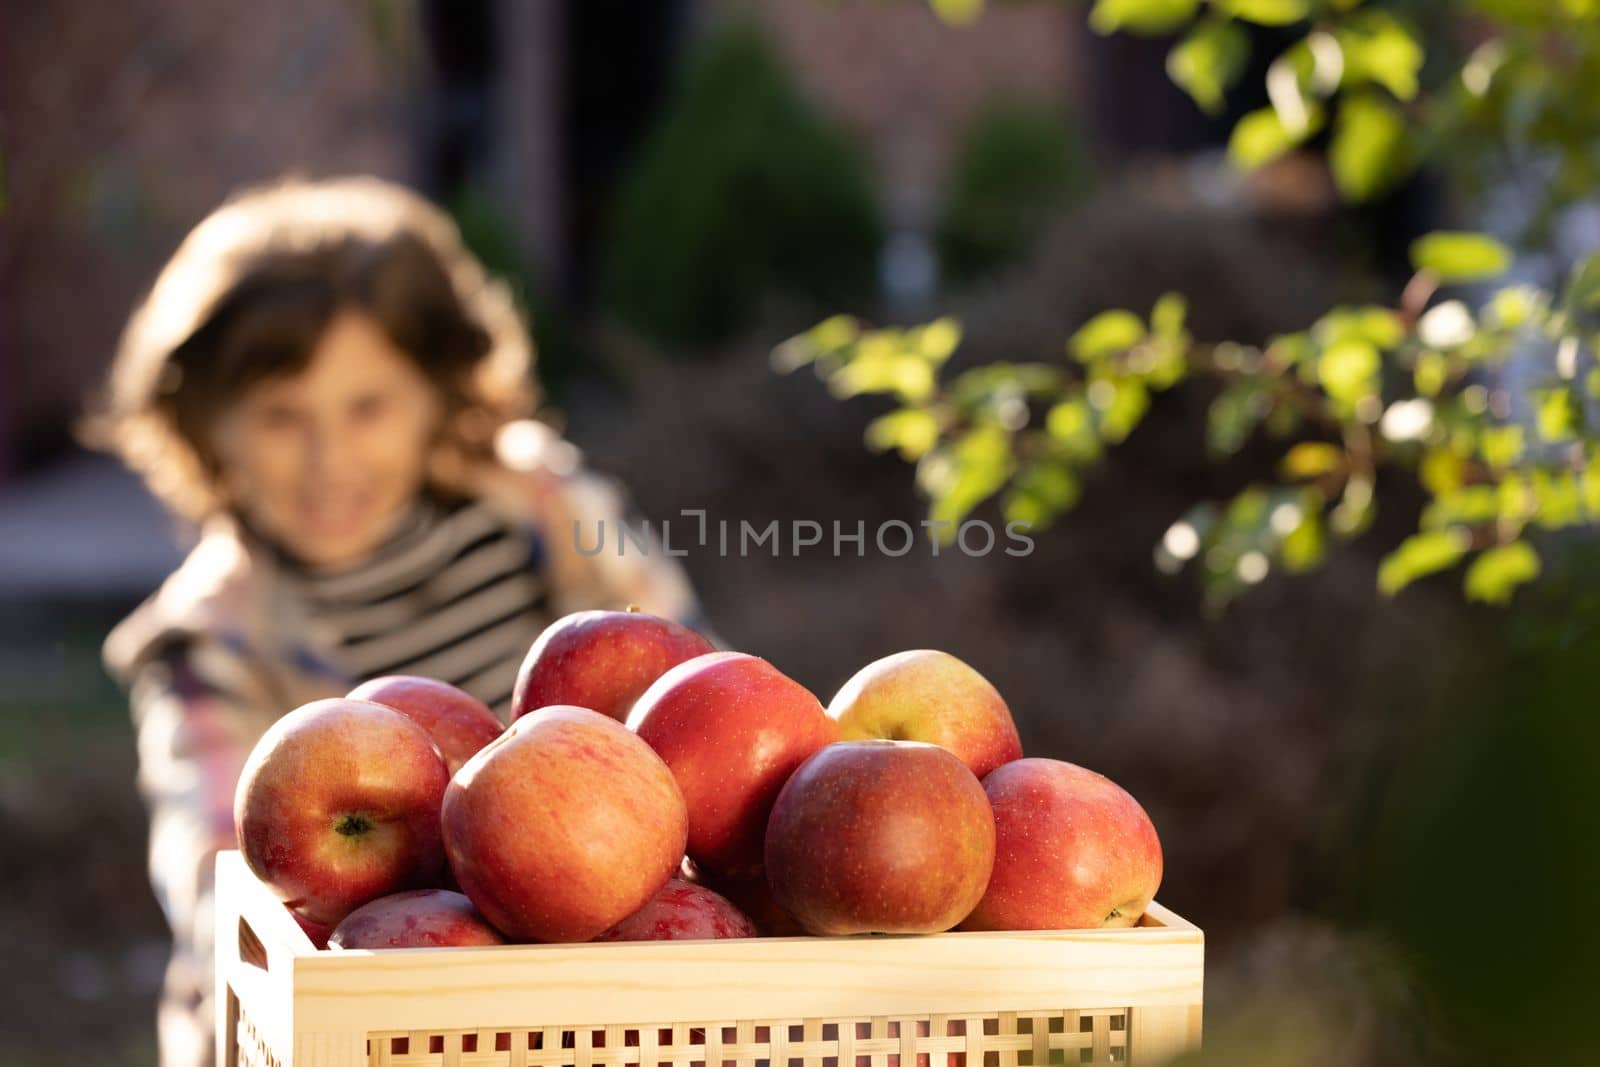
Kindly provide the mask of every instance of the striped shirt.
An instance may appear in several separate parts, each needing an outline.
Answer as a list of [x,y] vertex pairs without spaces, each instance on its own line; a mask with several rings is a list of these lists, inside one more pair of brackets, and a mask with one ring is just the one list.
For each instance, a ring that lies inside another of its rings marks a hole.
[[309,568],[284,559],[286,573],[307,604],[313,621],[334,637],[337,662],[357,681],[390,674],[422,675],[463,688],[506,718],[517,670],[527,650],[549,618],[548,592],[541,577],[542,543],[526,529],[474,500],[442,501],[424,497],[378,550],[355,566],[334,571]]

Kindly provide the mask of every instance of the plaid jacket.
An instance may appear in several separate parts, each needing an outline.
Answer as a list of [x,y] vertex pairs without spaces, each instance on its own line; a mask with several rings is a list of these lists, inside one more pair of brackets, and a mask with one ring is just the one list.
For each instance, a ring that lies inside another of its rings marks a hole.
[[[174,952],[160,1021],[164,1066],[210,1061],[211,889],[216,851],[235,846],[232,798],[249,750],[273,721],[306,701],[343,694],[362,679],[347,678],[334,664],[331,635],[320,633],[288,584],[276,578],[271,554],[252,544],[231,520],[217,519],[206,527],[198,544],[160,590],[113,630],[104,647],[109,671],[129,688],[138,741],[139,783],[151,814],[150,869],[154,889],[173,930]],[[575,450],[546,431],[522,433],[518,460],[479,474],[475,487],[479,500],[517,522],[541,540],[553,618],[572,611],[637,605],[645,611],[700,626],[693,595],[676,561],[660,551],[613,550],[620,537],[593,554],[598,521],[613,531],[624,516],[624,497],[613,484],[579,468]],[[578,550],[578,522],[589,555]]]

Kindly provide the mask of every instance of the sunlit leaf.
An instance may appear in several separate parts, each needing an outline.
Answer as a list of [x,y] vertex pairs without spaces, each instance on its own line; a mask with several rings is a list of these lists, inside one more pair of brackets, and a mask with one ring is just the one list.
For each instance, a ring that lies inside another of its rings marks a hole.
[[1450,231],[1435,231],[1415,240],[1410,247],[1410,258],[1415,269],[1431,271],[1442,283],[1451,284],[1487,280],[1506,272],[1512,261],[1512,251],[1498,241],[1481,233]]
[[1187,311],[1187,301],[1180,293],[1169,293],[1161,295],[1153,307],[1150,320],[1152,332],[1161,337],[1177,339],[1185,336],[1184,323]]
[[1307,121],[1302,129],[1290,130],[1277,111],[1270,107],[1253,111],[1243,116],[1236,124],[1230,136],[1228,148],[1229,156],[1239,168],[1249,170],[1261,166],[1281,156],[1318,131],[1322,121],[1322,112],[1318,106],[1312,104],[1307,107]]
[[1285,477],[1294,480],[1305,480],[1319,477],[1342,469],[1345,461],[1345,454],[1342,448],[1326,442],[1301,442],[1292,447],[1285,455],[1279,467]]
[[1536,470],[1532,472],[1531,487],[1534,504],[1534,522],[1545,529],[1561,529],[1577,525],[1583,518],[1584,506],[1582,492],[1577,478],[1572,472]]
[[1491,548],[1479,554],[1468,568],[1463,581],[1465,594],[1467,599],[1499,605],[1507,604],[1518,586],[1538,577],[1542,568],[1536,551],[1524,541],[1516,541],[1508,544]]
[[1117,443],[1125,439],[1142,419],[1149,406],[1149,392],[1143,381],[1131,377],[1099,378],[1090,385],[1087,393],[1091,406],[1099,412],[1099,430],[1107,442]]
[[1493,522],[1502,514],[1502,495],[1499,486],[1482,484],[1461,487],[1441,493],[1424,510],[1419,523],[1425,529],[1435,529],[1464,524],[1470,526]]
[[917,471],[919,484],[931,499],[930,520],[957,524],[977,506],[1004,487],[1013,472],[1013,459],[1009,435],[1001,427],[979,426],[956,440],[925,455],[919,463]]
[[1200,0],[1096,0],[1089,16],[1089,25],[1096,34],[1107,35],[1120,30],[1137,34],[1156,35],[1172,32],[1190,20],[1198,10]]
[[1569,437],[1572,433],[1577,414],[1570,392],[1562,387],[1553,389],[1534,391],[1533,398],[1536,403],[1536,423],[1540,438],[1545,441],[1557,441]]
[[1503,426],[1486,428],[1480,435],[1479,444],[1480,453],[1489,465],[1498,469],[1503,469],[1517,462],[1523,455],[1525,448],[1525,435],[1522,427],[1518,425]]
[[1245,30],[1233,22],[1213,18],[1201,22],[1178,44],[1168,52],[1167,71],[1171,80],[1185,90],[1206,113],[1216,115],[1222,111],[1226,92],[1242,73],[1249,57],[1249,38]]
[[1383,594],[1392,596],[1416,580],[1453,566],[1470,547],[1470,538],[1464,530],[1456,527],[1442,530],[1422,532],[1411,536],[1381,561],[1378,572],[1378,587]]
[[1100,454],[1101,448],[1100,440],[1095,431],[1092,415],[1086,402],[1080,398],[1071,398],[1054,405],[1047,414],[1045,428],[1050,438],[1060,446],[1065,454],[1080,461],[1092,460]]
[[954,318],[942,317],[910,333],[909,342],[923,357],[936,364],[945,362],[961,342],[961,326]]
[[1069,341],[1069,350],[1079,361],[1088,362],[1128,349],[1145,337],[1145,327],[1139,317],[1130,311],[1115,309],[1099,313],[1077,331]]
[[1311,7],[1311,0],[1213,0],[1213,6],[1219,10],[1241,20],[1267,26],[1279,26],[1290,25],[1308,17]]
[[1381,361],[1379,351],[1368,341],[1351,338],[1336,343],[1325,350],[1319,359],[1317,371],[1319,380],[1331,397],[1346,402],[1353,402],[1373,390]]
[[1080,495],[1079,481],[1072,471],[1061,463],[1033,462],[1024,467],[1017,475],[1002,501],[1002,511],[1007,522],[1023,522],[1032,527],[1044,526],[1075,505]]
[[1463,484],[1465,464],[1460,456],[1448,448],[1436,448],[1426,452],[1419,464],[1419,480],[1428,491],[1436,495],[1442,495],[1453,491]]
[[1354,18],[1337,33],[1338,40],[1344,55],[1346,83],[1352,84],[1362,81],[1376,82],[1401,100],[1410,100],[1418,91],[1418,76],[1424,57],[1422,46],[1402,24],[1386,11],[1369,11]]
[[986,0],[929,0],[937,16],[947,23],[954,25],[965,25],[974,22],[983,12]]
[[1405,335],[1405,327],[1397,313],[1391,309],[1379,306],[1337,308],[1322,316],[1312,327],[1312,335],[1320,345],[1327,347],[1352,339],[1363,340],[1381,349],[1387,349],[1398,345]]
[[1520,328],[1544,310],[1545,295],[1534,286],[1516,285],[1499,289],[1485,305],[1484,318],[1489,325],[1503,329],[1512,330]]
[[839,397],[886,392],[895,394],[908,403],[920,403],[930,398],[937,382],[933,365],[920,355],[906,349],[900,338],[889,330],[866,334],[857,344],[854,357],[828,379],[829,388]]
[[1396,107],[1370,95],[1361,95],[1345,99],[1340,106],[1328,151],[1329,162],[1336,184],[1343,195],[1352,200],[1366,200],[1392,185],[1407,170],[1405,121]]
[[1292,573],[1302,573],[1320,565],[1325,555],[1325,537],[1323,521],[1320,509],[1320,498],[1314,498],[1312,502],[1317,506],[1302,505],[1302,516],[1299,522],[1284,538],[1280,551],[1286,569]]
[[873,420],[866,428],[865,435],[868,446],[877,451],[896,450],[907,462],[917,460],[936,444],[939,436],[939,424],[934,414],[926,409],[908,408],[892,412]]

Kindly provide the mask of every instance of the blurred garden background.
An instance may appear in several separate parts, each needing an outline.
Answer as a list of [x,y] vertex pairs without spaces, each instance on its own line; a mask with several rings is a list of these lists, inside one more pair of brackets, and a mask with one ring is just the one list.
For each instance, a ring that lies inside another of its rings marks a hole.
[[[125,317],[184,232],[235,188],[286,174],[373,173],[410,183],[449,207],[478,255],[512,280],[533,324],[548,415],[655,520],[692,507],[729,523],[918,521],[929,508],[907,463],[867,447],[867,427],[893,405],[774,367],[773,349],[833,314],[888,326],[955,317],[963,335],[950,367],[1071,363],[1066,341],[1107,308],[1148,312],[1166,292],[1182,294],[1193,339],[1255,346],[1309,326],[1335,305],[1403,307],[1414,239],[1437,229],[1487,231],[1515,252],[1510,279],[1552,290],[1600,244],[1600,7],[1585,0],[1120,2],[844,0],[377,0],[233,6],[178,0],[110,6],[70,0],[0,10],[0,958],[0,1063],[154,1064],[153,1008],[166,951],[164,924],[146,885],[144,824],[125,700],[99,667],[99,641],[180,559],[184,535],[113,461],[82,450],[73,429],[95,394]],[[1143,800],[1162,835],[1168,869],[1160,899],[1207,930],[1206,1063],[1600,1063],[1591,974],[1600,936],[1584,910],[1600,892],[1600,732],[1592,675],[1600,656],[1600,563],[1589,520],[1530,525],[1543,572],[1498,607],[1465,599],[1458,569],[1380,593],[1379,563],[1416,530],[1431,490],[1387,469],[1375,473],[1375,511],[1303,573],[1261,572],[1222,604],[1203,574],[1162,570],[1156,548],[1197,501],[1226,501],[1273,471],[1281,451],[1249,437],[1208,451],[1219,391],[1201,380],[1162,391],[1127,439],[1075,474],[1072,508],[1036,534],[1033,554],[690,555],[684,560],[716,631],[827,697],[865,661],[907,647],[942,647],[978,667],[1011,702],[1028,749],[1106,772]],[[1285,110],[1280,54],[1361,6],[1403,28],[1371,52],[1378,112],[1417,117],[1399,69],[1431,92],[1456,83],[1500,36],[1538,45],[1494,108],[1454,125],[1449,152],[1371,110],[1347,121],[1413,151],[1366,169],[1343,127],[1313,124],[1239,168],[1238,121]],[[1493,388],[1517,359],[1471,379]],[[972,514],[1001,521],[1000,502],[988,498]]]

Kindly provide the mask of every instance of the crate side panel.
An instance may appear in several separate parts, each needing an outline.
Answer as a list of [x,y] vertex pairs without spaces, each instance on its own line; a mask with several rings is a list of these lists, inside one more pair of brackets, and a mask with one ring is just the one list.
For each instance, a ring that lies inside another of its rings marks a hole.
[[574,1019],[600,1018],[616,1026],[700,1017],[709,1003],[734,1018],[841,1018],[866,1011],[876,1015],[963,1014],[1002,1006],[1011,1011],[1057,1010],[1064,1003],[1147,1005],[1199,1002],[1204,948],[1197,939],[1182,933],[1144,929],[1117,932],[1121,938],[1087,935],[820,939],[512,947],[466,950],[327,954],[296,960],[294,1010],[297,1028],[329,1032],[351,1025],[367,1030],[565,1025]]

